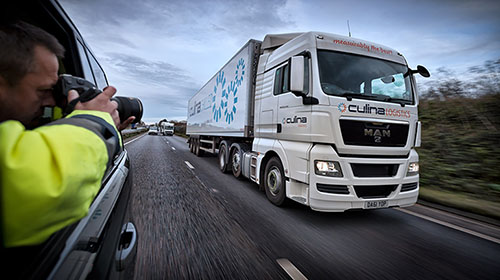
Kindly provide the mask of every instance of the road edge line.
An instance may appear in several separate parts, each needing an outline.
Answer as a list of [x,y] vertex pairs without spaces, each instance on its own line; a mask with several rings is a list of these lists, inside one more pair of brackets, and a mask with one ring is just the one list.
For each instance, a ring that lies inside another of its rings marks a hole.
[[417,213],[413,212],[409,210],[400,208],[398,208],[394,209],[405,213],[411,215],[430,221],[459,231],[490,241],[495,243],[500,244],[500,239],[499,239],[471,230],[446,222],[430,217]]
[[127,142],[123,144],[124,146],[137,140],[145,136],[147,134],[144,134]]

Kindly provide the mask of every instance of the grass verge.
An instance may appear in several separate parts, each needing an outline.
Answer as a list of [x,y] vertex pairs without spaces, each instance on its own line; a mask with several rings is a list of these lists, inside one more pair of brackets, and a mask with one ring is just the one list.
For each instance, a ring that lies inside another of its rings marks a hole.
[[500,220],[500,204],[492,201],[483,200],[478,198],[471,197],[461,193],[455,193],[447,191],[441,190],[431,189],[424,187],[420,188],[419,198],[426,201],[450,207],[464,211]]
[[122,139],[125,140],[135,136],[138,135],[148,132],[146,131],[138,131],[138,132],[123,134],[122,135]]

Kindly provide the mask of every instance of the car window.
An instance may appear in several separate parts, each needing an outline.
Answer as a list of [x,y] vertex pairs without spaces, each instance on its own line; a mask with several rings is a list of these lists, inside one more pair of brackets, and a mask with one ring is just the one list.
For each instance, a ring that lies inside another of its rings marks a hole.
[[89,56],[89,59],[92,66],[93,73],[97,84],[96,84],[98,88],[102,89],[108,85],[106,77],[101,67],[98,63],[95,58],[91,53]]
[[80,59],[82,66],[84,77],[87,80],[93,82],[91,83],[95,83],[95,82],[92,70],[90,66],[86,52],[84,47],[81,42],[77,40],[78,50],[80,54]]

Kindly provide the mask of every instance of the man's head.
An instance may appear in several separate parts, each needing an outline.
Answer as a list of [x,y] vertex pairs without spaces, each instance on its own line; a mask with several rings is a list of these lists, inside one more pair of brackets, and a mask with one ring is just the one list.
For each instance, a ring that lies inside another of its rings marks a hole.
[[55,37],[41,29],[23,22],[0,26],[0,49],[0,121],[11,120],[18,120],[26,126],[31,127],[35,125],[38,119],[43,113],[43,106],[54,106],[55,102],[52,93],[52,88],[58,78],[58,59],[63,57],[64,49]]

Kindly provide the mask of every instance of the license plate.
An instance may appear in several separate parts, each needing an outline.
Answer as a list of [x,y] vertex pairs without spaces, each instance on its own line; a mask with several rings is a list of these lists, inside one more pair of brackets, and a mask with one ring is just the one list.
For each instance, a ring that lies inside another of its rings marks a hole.
[[365,202],[365,209],[372,209],[383,208],[387,208],[388,206],[388,201],[369,201]]

